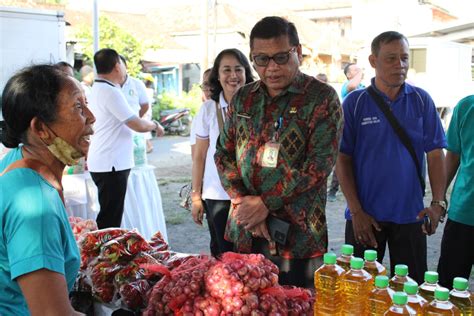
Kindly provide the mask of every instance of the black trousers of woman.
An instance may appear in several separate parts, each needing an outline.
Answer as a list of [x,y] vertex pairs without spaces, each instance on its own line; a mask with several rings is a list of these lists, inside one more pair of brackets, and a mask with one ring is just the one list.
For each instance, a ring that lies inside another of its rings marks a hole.
[[230,200],[214,200],[206,199],[204,202],[204,206],[205,210],[211,238],[210,245],[211,254],[215,257],[219,256],[223,253],[229,251],[233,251],[233,243],[229,242],[224,239],[224,235],[230,207]]

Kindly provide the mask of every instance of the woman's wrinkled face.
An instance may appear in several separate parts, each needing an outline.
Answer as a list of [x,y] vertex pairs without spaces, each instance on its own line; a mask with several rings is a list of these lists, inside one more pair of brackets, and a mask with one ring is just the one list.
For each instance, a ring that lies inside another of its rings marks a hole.
[[49,128],[59,137],[66,141],[72,146],[85,155],[87,155],[90,143],[90,135],[93,134],[92,124],[95,122],[95,118],[91,111],[89,110],[83,90],[77,80],[71,77],[63,79],[66,80],[57,98],[57,113],[56,120],[53,122],[48,124]]

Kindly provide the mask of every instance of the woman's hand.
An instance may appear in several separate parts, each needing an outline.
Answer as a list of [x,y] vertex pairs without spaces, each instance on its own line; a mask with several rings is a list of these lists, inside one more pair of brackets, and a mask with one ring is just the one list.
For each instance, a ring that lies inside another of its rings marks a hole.
[[202,200],[199,198],[193,198],[192,203],[192,209],[191,211],[194,222],[199,225],[202,226],[202,224],[204,209]]

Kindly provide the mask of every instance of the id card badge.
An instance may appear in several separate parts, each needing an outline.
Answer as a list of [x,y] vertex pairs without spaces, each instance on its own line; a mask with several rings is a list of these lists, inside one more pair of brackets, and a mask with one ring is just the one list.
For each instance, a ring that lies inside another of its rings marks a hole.
[[279,143],[271,141],[265,144],[264,150],[262,158],[261,165],[263,167],[275,168],[277,165],[280,143]]

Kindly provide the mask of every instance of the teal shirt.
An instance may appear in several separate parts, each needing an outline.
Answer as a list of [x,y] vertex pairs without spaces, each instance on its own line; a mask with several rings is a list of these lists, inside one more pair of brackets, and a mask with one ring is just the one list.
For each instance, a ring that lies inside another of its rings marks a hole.
[[33,170],[25,168],[19,168],[9,171],[0,177],[0,315],[29,315],[28,307],[20,288],[15,279],[22,275],[42,269],[47,269],[64,275],[69,292],[72,288],[80,265],[80,258],[78,248],[70,226],[64,206],[56,189],[49,184],[46,180]]
[[[348,87],[349,80],[345,81],[347,82],[344,82],[341,88],[341,97],[343,101],[345,98],[349,93],[348,89],[347,91],[347,85]],[[353,91],[360,89],[362,89],[366,87],[362,84],[359,84]]]
[[22,152],[21,150],[22,146],[21,145],[11,150],[0,160],[0,173],[1,173],[12,163],[23,158],[22,156]]
[[448,150],[460,156],[460,164],[451,196],[448,217],[452,220],[467,225],[474,226],[474,94],[461,100],[455,108],[449,127],[447,134]]

